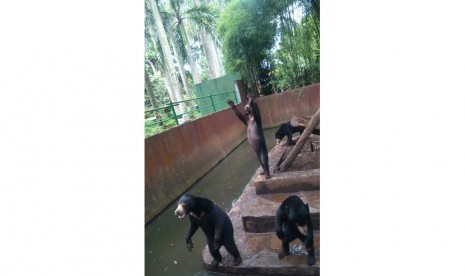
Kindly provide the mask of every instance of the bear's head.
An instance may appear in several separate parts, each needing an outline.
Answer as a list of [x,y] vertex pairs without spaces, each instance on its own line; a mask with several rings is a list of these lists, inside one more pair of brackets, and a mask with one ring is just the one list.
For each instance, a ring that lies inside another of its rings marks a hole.
[[177,208],[174,212],[175,215],[179,218],[181,219],[185,217],[185,215],[192,211],[195,205],[195,197],[191,195],[187,194],[185,195],[184,195],[179,199]]
[[244,109],[247,115],[253,114],[252,113],[252,111],[249,105],[247,103],[244,107]]
[[293,208],[289,210],[289,215],[288,213],[289,219],[290,221],[296,223],[300,226],[304,226],[309,218],[309,209],[308,204],[304,204],[306,205],[301,205],[299,208],[295,209]]
[[285,135],[285,134],[280,128],[275,134],[275,137],[276,139],[278,145],[284,137]]

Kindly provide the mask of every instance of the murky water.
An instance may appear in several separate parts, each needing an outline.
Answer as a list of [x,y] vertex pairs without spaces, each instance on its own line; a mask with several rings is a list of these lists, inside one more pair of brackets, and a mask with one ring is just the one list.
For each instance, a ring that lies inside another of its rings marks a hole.
[[[192,253],[185,248],[185,240],[189,225],[189,218],[181,220],[174,215],[176,202],[173,202],[165,211],[147,225],[145,231],[145,276],[169,275],[178,276],[225,275],[208,272],[203,268],[202,251],[206,245],[206,239],[200,227],[192,238],[194,246]],[[260,165],[250,145],[245,140],[223,160],[186,192],[197,196],[209,198],[227,213],[232,208],[232,204],[240,195],[252,176]],[[269,151],[275,144],[274,133],[278,128],[272,128],[264,131]]]

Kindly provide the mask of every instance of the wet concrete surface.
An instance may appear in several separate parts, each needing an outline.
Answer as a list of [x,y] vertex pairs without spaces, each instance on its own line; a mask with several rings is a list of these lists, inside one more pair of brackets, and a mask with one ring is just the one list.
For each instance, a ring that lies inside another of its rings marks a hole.
[[[185,238],[189,225],[188,219],[181,220],[174,216],[177,200],[171,204],[158,216],[146,225],[145,230],[145,275],[155,276],[162,275],[184,276],[219,275],[213,272],[207,272],[203,265],[202,252],[207,242],[200,228],[192,238],[194,246],[192,253],[185,248]],[[236,148],[230,154],[186,192],[197,196],[209,198],[227,213],[232,207],[233,203],[241,194],[244,188],[259,167],[259,163],[249,144],[245,140]],[[269,149],[275,146],[274,133],[278,128],[264,130],[268,148]]]

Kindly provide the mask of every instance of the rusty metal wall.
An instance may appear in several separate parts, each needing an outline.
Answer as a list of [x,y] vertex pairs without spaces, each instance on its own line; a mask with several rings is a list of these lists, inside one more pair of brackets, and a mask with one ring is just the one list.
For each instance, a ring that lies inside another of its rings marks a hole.
[[257,99],[257,103],[259,107],[263,125],[264,128],[274,127],[290,120],[292,115],[309,116],[315,113],[320,108],[320,84],[307,86],[268,96]]
[[[227,109],[176,127],[164,132],[145,139],[145,221],[148,222],[212,168],[232,150],[244,140],[246,133],[246,127],[236,117],[232,110]],[[314,85],[256,99],[260,109],[264,128],[273,127],[291,119],[291,114],[306,116],[313,114],[319,107],[319,85]],[[243,111],[242,104],[237,107]]]

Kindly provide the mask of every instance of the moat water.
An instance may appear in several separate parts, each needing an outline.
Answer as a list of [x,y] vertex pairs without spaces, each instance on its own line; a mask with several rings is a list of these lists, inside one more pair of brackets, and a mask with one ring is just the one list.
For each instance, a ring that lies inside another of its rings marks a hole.
[[[203,266],[202,252],[206,245],[206,239],[200,227],[192,238],[194,247],[191,253],[186,249],[185,240],[189,225],[189,218],[180,220],[174,214],[177,201],[175,201],[156,218],[147,224],[145,228],[145,276],[170,275],[176,276],[225,275],[206,271]],[[208,198],[227,213],[232,207],[233,203],[241,194],[244,188],[260,165],[250,145],[245,140],[216,166],[189,189],[186,193]],[[274,147],[276,142],[274,135],[277,128],[272,128],[264,131],[268,152]]]

